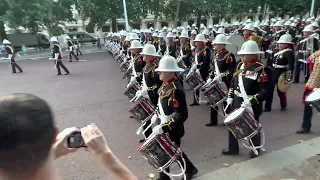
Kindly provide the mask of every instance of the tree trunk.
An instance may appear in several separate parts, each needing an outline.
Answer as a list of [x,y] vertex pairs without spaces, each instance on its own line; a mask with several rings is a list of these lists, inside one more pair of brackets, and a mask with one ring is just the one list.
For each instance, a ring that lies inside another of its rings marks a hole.
[[319,0],[315,0],[314,9],[314,15],[316,18],[318,14],[320,9],[320,1]]
[[177,23],[179,16],[181,3],[179,0],[178,3],[176,7],[175,16],[173,22],[173,28],[176,28],[177,27]]
[[4,22],[2,21],[0,21],[0,38],[1,42],[5,39],[7,39],[7,36],[5,30]]
[[112,18],[111,21],[111,26],[112,32],[117,32],[117,22],[116,18]]
[[196,25],[199,29],[200,27],[201,22],[201,18],[202,14],[200,13],[199,13],[197,15],[197,23]]

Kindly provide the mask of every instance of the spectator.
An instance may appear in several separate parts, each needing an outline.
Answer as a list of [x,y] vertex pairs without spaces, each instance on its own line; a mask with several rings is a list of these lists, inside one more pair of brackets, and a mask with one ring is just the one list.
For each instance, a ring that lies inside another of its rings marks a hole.
[[[54,163],[55,159],[76,151],[78,149],[71,149],[67,148],[67,140],[69,135],[78,129],[74,128],[67,128],[56,136],[57,130],[50,106],[42,99],[31,94],[14,94],[0,98],[0,179],[9,180],[43,180],[45,179],[56,180],[60,179],[57,173]],[[118,180],[135,180],[137,179],[113,154],[108,146],[104,137],[98,128],[93,124],[81,129],[84,141],[91,152],[102,160],[104,164],[113,174]]]

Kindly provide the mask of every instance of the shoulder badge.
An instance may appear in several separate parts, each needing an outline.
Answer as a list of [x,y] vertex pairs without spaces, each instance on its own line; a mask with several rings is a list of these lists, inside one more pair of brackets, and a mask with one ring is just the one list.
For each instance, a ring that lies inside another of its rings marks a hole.
[[203,50],[202,52],[202,56],[206,56],[206,50]]

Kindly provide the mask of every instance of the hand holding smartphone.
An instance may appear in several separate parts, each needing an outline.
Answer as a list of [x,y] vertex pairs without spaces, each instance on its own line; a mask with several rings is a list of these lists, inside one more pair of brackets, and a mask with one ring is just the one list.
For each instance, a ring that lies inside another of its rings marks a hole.
[[84,142],[83,138],[80,131],[76,131],[74,132],[68,137],[67,142],[68,148],[76,148],[87,147]]

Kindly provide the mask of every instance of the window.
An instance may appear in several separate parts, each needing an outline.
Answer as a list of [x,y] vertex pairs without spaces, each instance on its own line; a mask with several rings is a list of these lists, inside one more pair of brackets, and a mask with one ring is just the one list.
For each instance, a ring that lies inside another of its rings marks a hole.
[[168,23],[166,22],[161,22],[161,27],[165,27],[164,26],[168,27]]
[[140,24],[133,24],[132,27],[134,29],[140,29]]
[[147,22],[147,27],[149,30],[150,27],[154,28],[154,24],[150,22],[148,24]]
[[76,28],[69,28],[69,32],[75,32],[79,30]]
[[188,25],[191,26],[193,26],[191,25],[195,23],[195,21],[193,20],[188,20]]
[[86,32],[90,33],[94,33],[94,28],[89,26],[86,26],[85,30],[86,28]]
[[102,28],[102,32],[110,32],[110,26],[103,26]]
[[205,25],[206,27],[207,25],[207,19],[201,19],[201,23]]
[[177,26],[181,26],[182,25],[181,21],[178,21],[177,24]]
[[119,24],[117,25],[118,31],[125,30],[125,25],[121,24]]
[[77,39],[79,39],[86,38],[86,34],[78,34],[76,35]]

